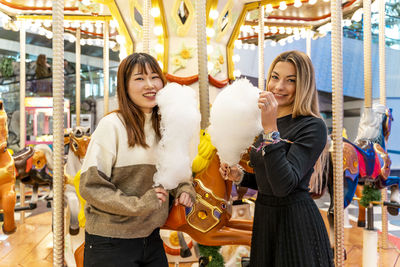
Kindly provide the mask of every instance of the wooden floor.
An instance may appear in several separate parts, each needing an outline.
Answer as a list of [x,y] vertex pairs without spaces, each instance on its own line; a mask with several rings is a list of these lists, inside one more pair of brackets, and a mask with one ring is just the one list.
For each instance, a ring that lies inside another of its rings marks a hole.
[[[17,230],[14,234],[7,236],[0,233],[0,267],[48,267],[52,266],[52,243],[51,220],[51,212],[47,212],[32,217],[28,217],[23,225],[19,225]],[[353,228],[345,229],[345,245],[347,252],[347,259],[344,266],[353,267],[362,267],[362,247],[363,229],[356,227],[352,221]],[[390,242],[389,247],[391,248],[379,251],[379,266],[390,267],[395,266],[400,267],[400,255],[399,250]],[[191,266],[191,263],[185,263],[178,266]],[[169,266],[176,266],[174,263]],[[322,215],[325,219],[325,214]]]

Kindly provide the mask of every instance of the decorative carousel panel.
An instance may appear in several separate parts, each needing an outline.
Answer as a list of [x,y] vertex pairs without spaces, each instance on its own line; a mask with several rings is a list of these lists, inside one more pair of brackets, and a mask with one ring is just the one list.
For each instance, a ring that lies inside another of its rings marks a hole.
[[188,32],[191,26],[195,17],[195,12],[194,7],[191,0],[175,0],[171,11],[171,16],[172,20],[176,23],[176,28],[175,28],[177,36],[185,36]]

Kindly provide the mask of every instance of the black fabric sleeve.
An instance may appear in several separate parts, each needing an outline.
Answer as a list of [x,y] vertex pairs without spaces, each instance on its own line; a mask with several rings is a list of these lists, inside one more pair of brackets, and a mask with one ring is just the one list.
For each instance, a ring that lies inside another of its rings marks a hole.
[[272,189],[274,195],[278,197],[282,197],[286,196],[295,190],[301,180],[310,170],[314,165],[324,148],[327,140],[327,132],[325,124],[321,119],[315,118],[304,122],[301,122],[305,125],[296,133],[292,143],[287,153],[285,148],[286,144],[282,142],[275,144],[268,145],[265,149],[264,161],[265,163],[265,169],[268,179],[264,182],[268,181]]
[[256,178],[254,173],[249,173],[245,171],[244,170],[244,175],[241,183],[240,184],[241,187],[246,187],[251,189],[258,190],[258,188]]

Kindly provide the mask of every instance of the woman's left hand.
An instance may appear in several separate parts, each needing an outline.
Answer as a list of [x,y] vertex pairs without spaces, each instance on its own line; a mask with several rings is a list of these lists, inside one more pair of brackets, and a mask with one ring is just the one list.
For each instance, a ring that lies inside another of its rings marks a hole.
[[191,207],[193,206],[193,202],[192,201],[189,194],[185,192],[184,192],[180,194],[179,198],[175,200],[175,206],[179,204],[180,204],[187,207]]

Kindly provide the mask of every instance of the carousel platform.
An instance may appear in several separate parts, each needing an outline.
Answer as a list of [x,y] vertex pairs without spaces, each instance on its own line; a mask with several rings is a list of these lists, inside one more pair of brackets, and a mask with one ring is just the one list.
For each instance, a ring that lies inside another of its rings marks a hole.
[[[48,211],[43,213],[26,218],[24,224],[19,224],[16,232],[10,236],[0,234],[0,267],[52,267],[52,244],[53,238],[51,228],[51,212]],[[344,266],[353,267],[362,267],[362,247],[363,229],[356,227],[355,223],[351,221],[353,228],[345,228],[345,245],[347,252],[347,259]],[[390,267],[400,267],[400,249],[395,245],[398,241],[389,238],[389,249],[379,249],[379,266]],[[178,266],[187,267],[192,266],[193,262],[188,262],[177,265],[171,262],[169,266]],[[326,213],[321,211],[323,218],[326,218]]]

